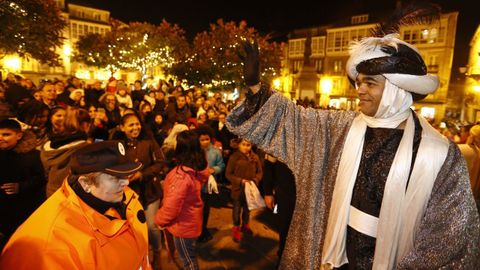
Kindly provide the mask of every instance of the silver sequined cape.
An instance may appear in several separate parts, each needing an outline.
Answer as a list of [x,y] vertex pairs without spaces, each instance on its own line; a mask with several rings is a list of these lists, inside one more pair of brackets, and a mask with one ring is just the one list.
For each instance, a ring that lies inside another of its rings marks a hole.
[[[243,102],[227,117],[227,126],[231,132],[252,142],[265,151],[277,157],[288,165],[294,173],[296,181],[296,205],[279,269],[320,269],[322,250],[335,181],[341,155],[346,137],[353,120],[358,114],[354,112],[318,110],[298,106],[278,93],[273,93],[264,105],[249,120],[242,120],[241,114],[244,108]],[[448,154],[435,182],[425,214],[415,234],[414,247],[397,265],[395,269],[480,269],[480,221],[470,187],[465,160],[454,143],[450,142]]]

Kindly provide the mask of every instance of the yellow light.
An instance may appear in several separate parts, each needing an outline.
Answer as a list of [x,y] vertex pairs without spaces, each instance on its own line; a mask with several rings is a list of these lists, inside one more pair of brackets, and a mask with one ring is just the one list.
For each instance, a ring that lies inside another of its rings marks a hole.
[[90,73],[88,70],[82,69],[80,69],[76,71],[75,76],[80,79],[90,80],[89,79],[91,78]]
[[278,78],[274,80],[273,83],[275,89],[279,89],[281,84],[280,78],[279,80]]
[[324,94],[330,94],[333,87],[333,83],[331,79],[329,78],[322,78],[320,83],[321,91]]
[[13,72],[20,71],[22,63],[21,64],[21,60],[18,56],[12,55],[8,56],[7,55],[4,59],[4,67],[9,71]]
[[71,55],[72,51],[72,49],[70,45],[68,44],[64,44],[63,48],[63,52],[64,56],[69,57]]
[[478,93],[480,92],[480,85],[474,85],[473,88],[474,91]]

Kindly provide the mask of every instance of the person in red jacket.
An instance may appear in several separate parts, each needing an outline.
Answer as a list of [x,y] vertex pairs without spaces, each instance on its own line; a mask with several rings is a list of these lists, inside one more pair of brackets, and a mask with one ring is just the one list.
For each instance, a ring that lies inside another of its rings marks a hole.
[[161,227],[167,229],[174,237],[175,247],[183,264],[183,269],[199,269],[198,263],[196,258],[195,249],[196,238],[201,235],[202,227],[203,205],[200,192],[202,186],[207,180],[209,175],[208,166],[205,154],[201,148],[198,137],[194,131],[183,131],[178,135],[175,151],[175,158],[178,164],[167,175],[164,184],[164,195],[162,206],[158,211],[155,217],[155,223]]

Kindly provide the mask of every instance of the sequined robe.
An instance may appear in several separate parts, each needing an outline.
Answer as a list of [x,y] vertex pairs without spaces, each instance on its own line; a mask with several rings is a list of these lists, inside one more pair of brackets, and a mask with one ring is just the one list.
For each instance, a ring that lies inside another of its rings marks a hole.
[[[263,86],[256,98],[249,97],[246,102],[241,103],[227,118],[227,127],[238,136],[248,139],[265,151],[275,156],[288,165],[294,173],[296,181],[296,206],[289,231],[285,248],[280,264],[280,269],[321,269],[322,251],[333,191],[341,154],[345,147],[344,143],[350,127],[357,113],[353,112],[306,109],[298,106],[276,92],[269,96],[262,93],[268,90]],[[415,233],[414,248],[396,264],[396,269],[426,269],[449,268],[480,269],[480,221],[470,189],[466,164],[456,145],[451,142],[446,159],[436,179],[424,216]]]

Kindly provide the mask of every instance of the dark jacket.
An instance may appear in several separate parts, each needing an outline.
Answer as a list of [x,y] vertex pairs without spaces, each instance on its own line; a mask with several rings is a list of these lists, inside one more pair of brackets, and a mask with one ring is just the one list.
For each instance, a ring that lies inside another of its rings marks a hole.
[[35,136],[30,132],[26,131],[21,139],[13,149],[0,151],[0,186],[6,183],[19,183],[19,190],[18,194],[8,195],[0,188],[0,216],[2,220],[0,223],[0,232],[8,235],[12,234],[15,230],[45,199],[45,180],[43,167],[40,160],[39,151],[35,149],[36,143]]
[[227,166],[225,174],[227,178],[232,184],[231,191],[231,195],[232,199],[237,200],[240,198],[240,194],[243,187],[242,183],[242,179],[249,180],[253,180],[257,186],[262,178],[262,165],[260,160],[258,156],[253,152],[248,156],[239,151],[237,151],[231,155],[229,160]]
[[153,139],[141,139],[143,140],[129,141],[125,141],[126,149],[126,155],[129,160],[142,163],[142,168],[140,171],[142,174],[142,179],[131,182],[129,186],[131,188],[139,195],[143,206],[145,207],[149,204],[161,198],[162,194],[160,183],[160,181],[165,177],[162,175],[165,164],[165,159],[160,147]]
[[176,103],[169,103],[168,107],[167,108],[167,119],[168,127],[170,128],[174,126],[175,122],[183,124],[187,124],[189,118],[193,117],[192,116],[191,112],[187,105],[185,105],[182,109],[178,109],[176,105]]

